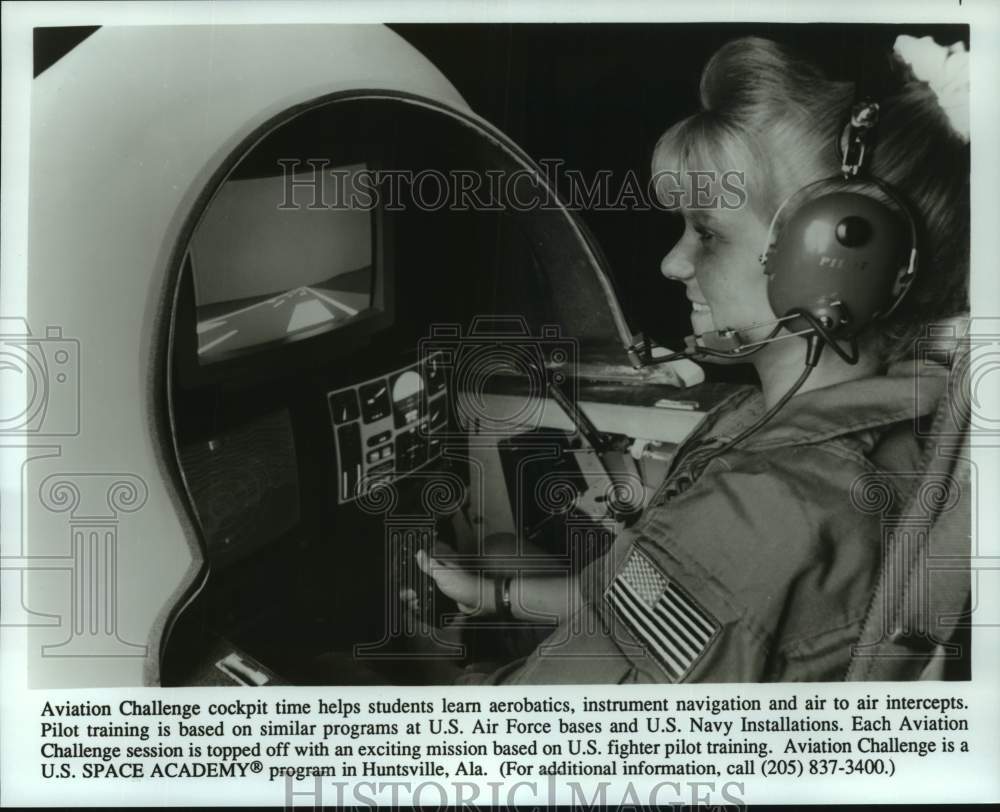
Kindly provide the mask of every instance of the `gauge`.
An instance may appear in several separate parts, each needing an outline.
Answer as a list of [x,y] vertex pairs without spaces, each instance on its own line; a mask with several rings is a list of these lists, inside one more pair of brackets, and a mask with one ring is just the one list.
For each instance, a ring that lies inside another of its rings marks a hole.
[[401,428],[415,423],[424,413],[426,404],[424,380],[420,374],[411,369],[403,372],[394,379],[392,385],[392,401],[396,427]]

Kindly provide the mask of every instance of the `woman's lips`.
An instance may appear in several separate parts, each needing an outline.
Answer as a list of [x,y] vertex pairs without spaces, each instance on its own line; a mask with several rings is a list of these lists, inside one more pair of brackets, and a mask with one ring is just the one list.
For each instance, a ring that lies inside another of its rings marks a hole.
[[706,304],[692,300],[691,299],[691,303],[693,312],[710,312],[711,308]]

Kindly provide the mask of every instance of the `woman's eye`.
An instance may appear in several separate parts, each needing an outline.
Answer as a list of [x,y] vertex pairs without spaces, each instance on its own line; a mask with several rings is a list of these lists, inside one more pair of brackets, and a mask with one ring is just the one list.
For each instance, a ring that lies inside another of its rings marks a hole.
[[695,228],[695,230],[701,242],[706,243],[712,241],[716,236],[712,231],[706,228],[700,226]]

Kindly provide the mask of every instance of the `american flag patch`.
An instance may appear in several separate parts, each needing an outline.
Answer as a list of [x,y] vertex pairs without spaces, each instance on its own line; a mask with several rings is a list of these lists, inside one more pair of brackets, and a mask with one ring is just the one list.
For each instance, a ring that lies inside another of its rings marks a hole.
[[648,556],[637,549],[633,549],[624,565],[605,592],[605,598],[637,639],[667,673],[673,683],[680,681],[706,650],[718,631],[718,623],[680,588],[661,572]]

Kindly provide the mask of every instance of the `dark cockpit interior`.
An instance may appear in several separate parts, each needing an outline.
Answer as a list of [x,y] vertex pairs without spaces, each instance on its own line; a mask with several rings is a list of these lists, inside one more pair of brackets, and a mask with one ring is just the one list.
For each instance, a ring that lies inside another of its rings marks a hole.
[[[200,580],[175,613],[163,656],[164,685],[317,681],[310,664],[324,651],[368,652],[396,682],[417,680],[393,642],[407,622],[397,596],[409,584],[421,595],[421,619],[440,628],[463,626],[456,610],[417,569],[412,553],[438,539],[487,572],[525,565],[574,572],[602,553],[643,498],[643,464],[656,468],[655,445],[671,440],[641,416],[676,378],[669,369],[635,372],[626,349],[633,341],[597,247],[578,218],[561,204],[534,164],[511,142],[480,120],[419,97],[355,91],[284,112],[248,138],[209,185],[192,216],[176,290],[169,375],[170,428],[206,558]],[[489,634],[464,627],[465,657],[491,658]],[[636,437],[645,438],[645,462],[629,450]],[[634,385],[622,399],[622,375]],[[614,389],[616,404],[599,402]]]

